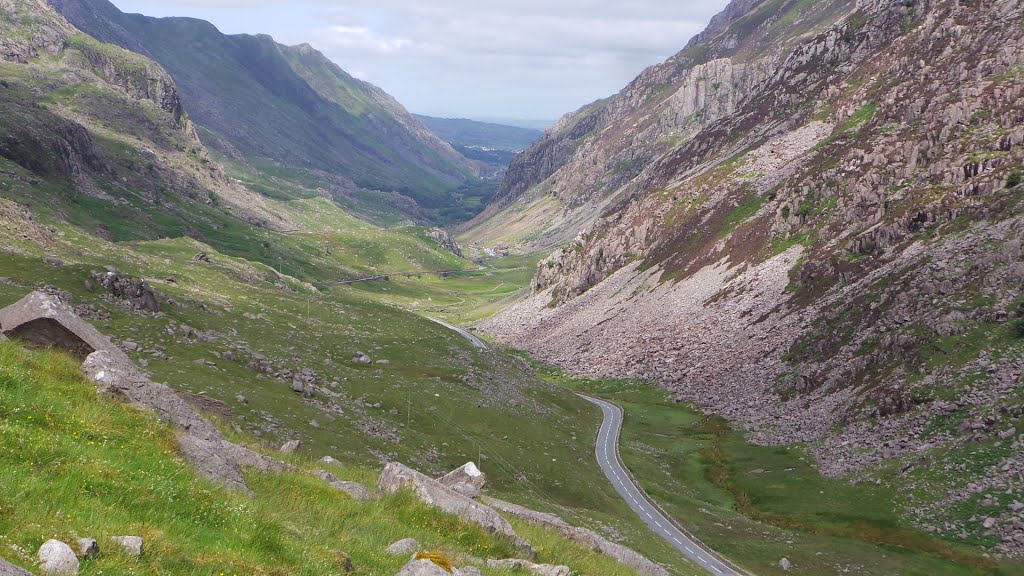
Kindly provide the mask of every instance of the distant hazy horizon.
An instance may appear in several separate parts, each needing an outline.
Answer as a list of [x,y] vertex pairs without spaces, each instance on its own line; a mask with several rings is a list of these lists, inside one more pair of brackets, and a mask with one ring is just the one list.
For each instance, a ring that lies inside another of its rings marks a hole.
[[301,0],[286,3],[269,0],[113,0],[121,10],[159,17],[174,16],[193,17],[210,21],[225,33],[269,34],[283,44],[311,43],[351,74],[380,86],[416,114],[448,118],[462,118],[544,129],[565,113],[617,92],[645,68],[663,61],[683,48],[727,2],[715,0],[705,3],[667,3],[656,0],[634,0],[610,5],[590,0],[569,0],[553,4],[536,0],[523,0],[511,6],[452,0],[425,3],[406,0],[380,0],[370,5],[351,1]]

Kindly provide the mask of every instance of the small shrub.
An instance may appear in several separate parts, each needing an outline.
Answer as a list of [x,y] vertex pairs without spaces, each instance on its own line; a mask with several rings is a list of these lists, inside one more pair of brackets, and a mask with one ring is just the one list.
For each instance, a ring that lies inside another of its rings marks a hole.
[[453,573],[453,567],[450,561],[442,554],[435,552],[421,552],[416,555],[416,560],[428,560],[432,562],[448,572]]
[[1006,188],[1014,188],[1021,184],[1022,180],[1024,180],[1024,174],[1019,170],[1014,170],[1009,176],[1007,180]]
[[1024,338],[1024,318],[1018,318],[1013,322],[1012,326],[1012,330],[1014,335],[1019,338]]

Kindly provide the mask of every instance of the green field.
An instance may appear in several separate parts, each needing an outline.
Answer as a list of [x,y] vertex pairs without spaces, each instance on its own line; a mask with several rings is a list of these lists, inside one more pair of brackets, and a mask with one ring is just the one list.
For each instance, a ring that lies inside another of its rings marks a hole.
[[[802,574],[813,575],[846,573],[900,575],[1018,575],[1024,568],[1024,564],[994,561],[973,546],[937,539],[911,526],[899,513],[900,493],[895,488],[870,484],[852,484],[846,480],[825,478],[816,469],[814,460],[802,446],[758,446],[746,441],[744,434],[719,417],[704,415],[690,407],[670,401],[666,393],[646,383],[635,381],[577,379],[558,369],[536,365],[547,380],[617,402],[626,411],[622,437],[622,459],[655,501],[711,547],[757,574]],[[792,562],[794,568],[785,572],[777,564],[783,556]]]

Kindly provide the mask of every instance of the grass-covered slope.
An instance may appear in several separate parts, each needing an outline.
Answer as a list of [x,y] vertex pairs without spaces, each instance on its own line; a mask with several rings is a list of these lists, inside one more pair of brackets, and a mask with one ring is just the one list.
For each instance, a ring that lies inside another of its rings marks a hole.
[[[166,68],[181,90],[184,105],[194,117],[209,145],[228,157],[244,158],[255,166],[267,161],[316,179],[322,188],[341,191],[354,187],[377,194],[396,193],[414,201],[416,208],[405,212],[408,217],[433,220],[441,218],[440,209],[464,196],[456,189],[476,175],[472,163],[427,130],[391,97],[369,84],[353,78],[308,45],[287,48],[266,35],[224,35],[208,22],[186,18],[156,19],[134,14],[124,14],[106,0],[55,0],[50,3],[79,28],[97,38],[149,56]],[[391,209],[401,211],[407,208],[402,202],[390,202]]]
[[[514,557],[514,547],[480,528],[420,504],[409,492],[361,503],[331,488],[309,473],[318,465],[304,457],[291,459],[297,471],[279,474],[252,473],[246,477],[253,496],[221,489],[198,477],[176,454],[175,432],[148,413],[101,396],[81,375],[77,360],[57,352],[27,351],[14,342],[0,342],[0,511],[0,556],[33,570],[36,550],[47,539],[95,538],[100,542],[101,556],[83,563],[82,574],[245,574],[394,574],[409,558],[384,553],[390,543],[402,538],[415,538],[425,550],[438,552],[460,566],[476,558]],[[541,561],[571,565],[579,574],[614,575],[630,573],[610,560],[541,529],[523,527],[523,534],[537,545]],[[147,547],[139,560],[117,551],[106,539],[126,534],[143,536]],[[333,464],[329,470],[337,476],[373,485],[377,472],[371,467]],[[502,570],[488,570],[489,575],[513,574]]]

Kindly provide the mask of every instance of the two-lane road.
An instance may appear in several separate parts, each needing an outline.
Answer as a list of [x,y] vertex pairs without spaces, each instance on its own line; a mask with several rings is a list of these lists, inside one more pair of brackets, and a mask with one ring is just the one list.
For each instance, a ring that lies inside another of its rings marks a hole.
[[612,403],[580,394],[581,397],[599,406],[603,413],[603,420],[596,443],[596,455],[600,466],[615,488],[628,504],[652,530],[693,561],[713,574],[729,576],[750,576],[750,574],[713,551],[676,523],[639,487],[620,459],[619,454],[619,438],[624,414],[620,407]]

